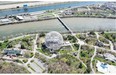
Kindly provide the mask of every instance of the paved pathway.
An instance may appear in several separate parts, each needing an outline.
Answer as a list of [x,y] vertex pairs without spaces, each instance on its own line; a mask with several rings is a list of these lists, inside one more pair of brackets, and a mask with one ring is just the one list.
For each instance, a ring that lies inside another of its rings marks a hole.
[[95,74],[95,73],[92,63],[93,60],[96,55],[96,50],[97,52],[96,46],[94,46],[95,50],[94,49],[94,54],[91,59],[90,67],[91,67],[93,73]]
[[87,68],[86,64],[84,63],[83,62],[79,57],[80,57],[81,46],[80,44],[79,48],[77,57],[82,64]]

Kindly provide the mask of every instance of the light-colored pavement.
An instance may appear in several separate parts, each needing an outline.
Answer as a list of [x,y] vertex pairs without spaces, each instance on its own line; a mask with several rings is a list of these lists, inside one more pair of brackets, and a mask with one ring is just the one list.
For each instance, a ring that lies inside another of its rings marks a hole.
[[30,63],[31,60],[33,60],[36,52],[37,47],[36,42],[38,35],[37,33],[36,36],[35,40],[33,40],[33,57],[27,60],[29,61],[26,63],[26,65]]
[[99,35],[98,32],[95,32],[97,40],[100,41],[99,39]]
[[36,58],[34,58],[34,62],[40,66],[42,70],[45,70],[45,65],[44,67],[45,63],[44,63],[40,60]]
[[35,73],[42,73],[43,70],[34,62],[30,63],[30,65],[35,71]]
[[115,50],[113,48],[113,44],[109,39],[110,49],[111,50]]
[[0,41],[0,43],[3,43],[5,41]]
[[32,73],[36,73],[34,71],[30,69],[27,65],[31,63],[30,62],[34,59],[35,53],[37,48],[36,41],[38,37],[38,34],[36,34],[36,37],[33,41],[33,55],[34,53],[33,57],[28,59],[27,63],[24,64],[27,69]]
[[80,56],[81,46],[80,44],[78,52],[77,57],[82,64],[87,68],[86,64],[84,63],[83,62],[80,58]]
[[94,55],[92,56],[90,66],[93,73],[95,74],[95,73],[92,63],[93,60],[96,55],[96,50],[97,52],[96,46],[94,46],[95,50],[94,51]]
[[35,34],[30,34],[28,35],[24,35],[12,38],[13,39],[9,39],[9,41],[10,41],[22,38],[29,36],[31,36]]
[[[103,42],[104,45],[109,46],[110,44],[110,49],[111,51],[115,51],[116,52],[113,47],[114,47],[112,42],[111,41],[107,39],[109,42],[109,44],[104,44]],[[97,36],[97,40],[100,41],[99,39],[100,35],[99,36],[98,32],[95,32],[96,36]],[[105,38],[102,36],[101,36],[101,37]]]

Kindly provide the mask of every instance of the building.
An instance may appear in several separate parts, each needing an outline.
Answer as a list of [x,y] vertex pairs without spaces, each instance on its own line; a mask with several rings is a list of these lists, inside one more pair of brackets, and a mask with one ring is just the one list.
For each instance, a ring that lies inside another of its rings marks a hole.
[[12,23],[12,21],[6,18],[2,19],[0,19],[0,22],[5,24],[10,23]]
[[22,20],[25,19],[21,16],[16,16],[16,19],[18,20]]
[[103,47],[104,46],[103,43],[97,40],[95,44],[96,46]]
[[65,41],[63,44],[63,46],[70,46],[72,44],[68,41]]
[[4,54],[9,56],[13,56],[22,55],[22,51],[21,50],[17,50],[11,49],[13,50],[4,50]]
[[116,66],[110,65],[103,62],[98,61],[96,65],[98,71],[106,74],[109,73],[114,73],[115,75],[116,71]]
[[116,42],[113,43],[114,47],[114,50],[116,50]]
[[25,4],[24,3],[23,8],[27,8],[28,6],[28,4]]
[[116,62],[116,57],[113,55],[109,53],[105,53],[104,55],[105,59],[109,59],[108,60]]
[[45,37],[45,44],[48,49],[52,52],[54,52],[54,50],[57,50],[61,48],[63,44],[64,40],[63,42],[63,38],[62,35],[58,32],[54,31],[50,31],[52,32],[47,33]]

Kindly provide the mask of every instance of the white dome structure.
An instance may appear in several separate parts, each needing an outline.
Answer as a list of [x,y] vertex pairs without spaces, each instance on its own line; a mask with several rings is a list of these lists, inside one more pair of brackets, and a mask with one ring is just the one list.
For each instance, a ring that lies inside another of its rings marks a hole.
[[50,49],[51,50],[56,50],[60,49],[60,48],[63,44],[63,39],[62,35],[58,32],[54,31],[50,31],[52,32],[47,33],[45,37],[45,43],[46,47]]

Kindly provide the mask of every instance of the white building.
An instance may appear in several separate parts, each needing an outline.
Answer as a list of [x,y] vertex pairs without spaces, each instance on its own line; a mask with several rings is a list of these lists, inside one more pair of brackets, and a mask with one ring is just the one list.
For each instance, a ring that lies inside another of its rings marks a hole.
[[115,74],[116,72],[116,66],[111,65],[107,64],[106,64],[103,62],[98,61],[96,65],[98,71],[106,74],[108,73],[112,73]]
[[6,18],[4,19],[0,19],[1,23],[11,23],[12,21]]
[[21,20],[25,19],[21,16],[16,16],[17,19]]
[[112,61],[116,61],[116,57],[113,55],[109,53],[105,53],[104,55],[106,60],[107,59]]
[[63,44],[63,46],[70,46],[72,44],[68,41],[65,41]]

